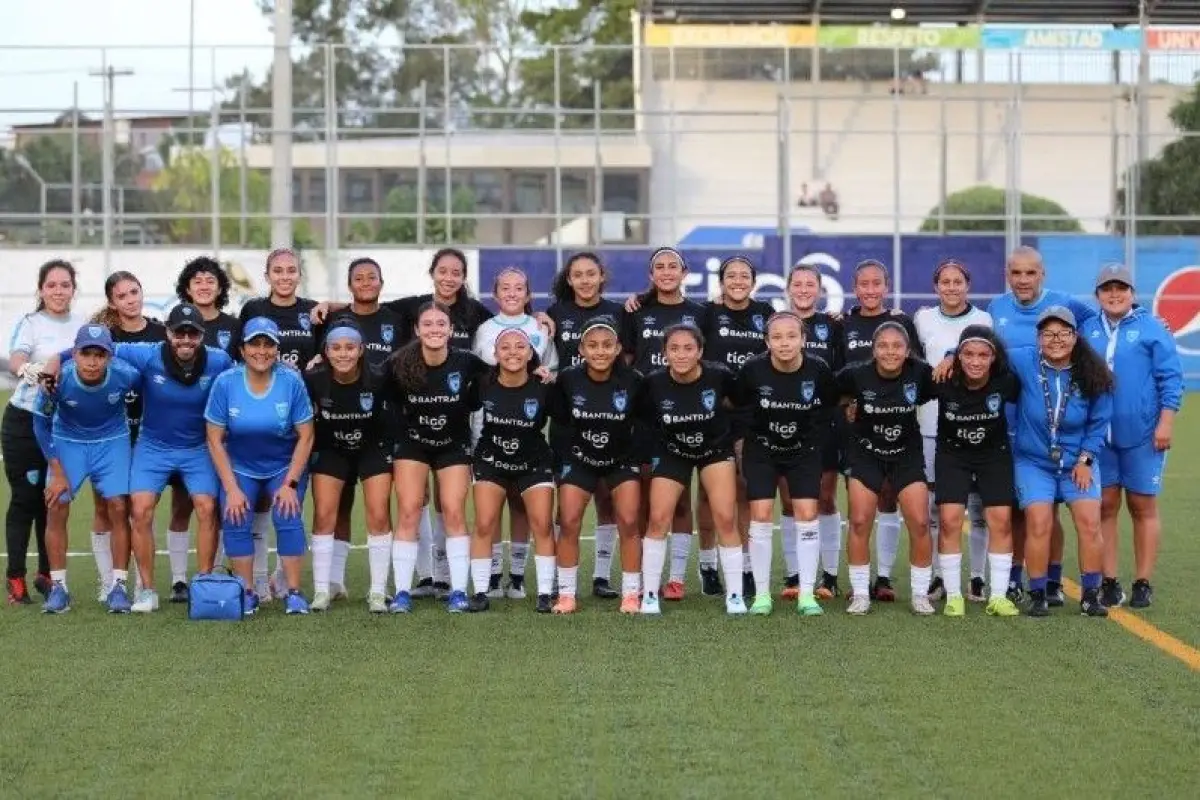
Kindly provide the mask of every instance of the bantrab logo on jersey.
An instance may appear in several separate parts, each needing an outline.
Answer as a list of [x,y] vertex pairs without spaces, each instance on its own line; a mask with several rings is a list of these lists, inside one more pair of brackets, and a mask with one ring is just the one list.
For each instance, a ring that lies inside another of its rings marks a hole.
[[360,393],[360,407],[365,412],[371,412],[374,404],[374,398],[373,393],[367,392]]
[[903,385],[903,394],[906,401],[911,404],[916,403],[917,397],[917,387],[915,383],[908,382]]
[[538,414],[539,404],[537,400],[532,398],[524,400],[524,413],[527,419],[534,420]]
[[448,374],[446,379],[448,388],[451,393],[456,395],[459,393],[461,386],[461,373],[457,371]]
[[752,318],[752,323],[757,331],[762,332],[764,329],[765,321],[763,315],[759,314],[755,314]]
[[986,406],[989,412],[993,413],[997,413],[1001,407],[1002,401],[1000,394],[995,393],[989,395],[986,399]]
[[217,333],[217,339],[219,346],[223,349],[227,349],[231,341],[232,335],[230,331],[222,330]]
[[308,313],[298,313],[298,323],[301,330],[307,332],[311,329],[311,322]]
[[716,399],[716,391],[711,389],[705,389],[701,395],[701,400],[705,409],[710,412],[714,410]]
[[815,381],[803,381],[801,384],[801,397],[804,402],[811,402],[815,393]]
[[612,396],[613,407],[620,413],[624,413],[627,407],[627,390],[615,390]]
[[394,328],[392,324],[382,324],[380,330],[381,338],[384,344],[391,345],[394,338]]
[[823,342],[827,341],[829,336],[829,329],[828,325],[824,323],[820,323],[815,325],[813,329],[817,340]]

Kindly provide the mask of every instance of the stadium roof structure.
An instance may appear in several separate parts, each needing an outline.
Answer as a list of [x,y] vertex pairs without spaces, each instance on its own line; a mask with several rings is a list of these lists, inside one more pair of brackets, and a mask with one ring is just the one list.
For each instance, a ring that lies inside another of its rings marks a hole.
[[643,0],[642,11],[648,19],[662,23],[808,23],[888,23],[893,8],[904,8],[906,23],[1020,23],[1044,25],[1063,23],[1128,25],[1139,24],[1144,6],[1145,22],[1159,25],[1200,24],[1200,0],[785,0]]

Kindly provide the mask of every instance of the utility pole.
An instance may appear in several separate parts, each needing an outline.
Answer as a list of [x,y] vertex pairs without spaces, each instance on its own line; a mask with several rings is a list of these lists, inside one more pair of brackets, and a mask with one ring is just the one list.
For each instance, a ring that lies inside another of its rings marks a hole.
[[115,131],[114,110],[115,78],[132,76],[134,71],[127,69],[118,69],[109,65],[90,72],[91,76],[104,79],[104,107],[102,157],[102,185],[103,241],[105,272],[106,278],[112,271],[111,255],[113,232],[113,219],[112,198],[114,186],[114,165]]
[[292,99],[292,64],[290,52],[293,26],[292,13],[292,0],[276,0],[273,19],[274,35],[274,57],[272,71],[272,119],[271,130],[272,152],[271,189],[272,247],[291,246],[293,242],[292,205],[292,140],[293,136]]

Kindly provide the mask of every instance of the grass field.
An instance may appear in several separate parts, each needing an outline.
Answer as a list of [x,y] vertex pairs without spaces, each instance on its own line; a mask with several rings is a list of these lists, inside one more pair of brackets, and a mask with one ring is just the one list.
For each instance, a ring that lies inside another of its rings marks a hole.
[[[667,605],[662,619],[623,618],[612,603],[583,599],[581,613],[567,618],[536,616],[531,601],[502,601],[486,616],[450,616],[434,601],[420,601],[411,617],[370,617],[359,599],[367,582],[365,552],[354,551],[348,572],[355,599],[322,616],[286,618],[276,603],[245,624],[191,624],[177,605],[149,617],[109,617],[94,601],[91,557],[71,559],[74,611],[58,619],[38,614],[38,607],[0,608],[3,679],[0,683],[0,796],[269,796],[779,797],[793,795],[929,797],[1198,796],[1200,786],[1200,673],[1112,620],[1081,619],[1072,603],[1047,620],[986,618],[976,605],[963,620],[913,618],[904,602],[850,619],[839,601],[825,617],[802,619],[785,606],[769,618],[726,619],[721,601],[700,598],[694,576],[687,601]],[[1200,429],[1182,416],[1165,483],[1164,535],[1153,609],[1138,614],[1156,643],[1200,647],[1199,536]],[[72,518],[72,550],[88,550],[89,507]],[[1128,588],[1133,558],[1125,547],[1123,580]],[[166,588],[166,556],[159,558],[160,592]],[[902,569],[896,583],[907,601],[907,576]]]

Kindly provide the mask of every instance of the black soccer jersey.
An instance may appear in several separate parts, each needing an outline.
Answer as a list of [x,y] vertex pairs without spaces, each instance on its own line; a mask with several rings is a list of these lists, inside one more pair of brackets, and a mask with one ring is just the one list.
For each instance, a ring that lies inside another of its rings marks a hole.
[[556,325],[555,344],[560,370],[581,363],[579,352],[580,342],[585,324],[594,318],[607,318],[619,337],[622,335],[622,328],[625,312],[620,303],[602,298],[595,306],[582,307],[571,301],[554,303],[546,312]]
[[240,311],[239,318],[243,326],[250,319],[261,316],[273,320],[280,329],[279,361],[298,369],[303,370],[317,353],[317,342],[314,327],[311,322],[310,313],[317,304],[314,300],[299,298],[290,306],[278,306],[268,298],[256,298],[247,302]]
[[707,304],[703,331],[705,338],[704,360],[723,364],[735,373],[750,358],[766,351],[765,330],[766,322],[774,312],[773,306],[763,301],[751,300],[745,309],[735,310],[713,303]]
[[390,369],[387,375],[389,401],[395,403],[404,420],[407,437],[423,447],[439,449],[456,444],[469,445],[471,436],[470,414],[479,407],[478,382],[489,368],[485,363],[471,352],[451,348],[444,363],[427,368],[423,385],[411,391],[400,386]]
[[559,372],[551,398],[551,408],[555,425],[561,436],[557,446],[565,449],[559,453],[563,458],[573,458],[594,469],[606,469],[615,465],[630,463],[633,459],[633,423],[635,415],[634,404],[644,377],[631,367],[616,366],[606,382],[596,382],[588,374],[586,365],[580,364]]
[[895,322],[903,326],[908,334],[911,354],[924,359],[924,354],[917,330],[908,314],[887,312],[871,316],[863,316],[857,306],[843,317],[842,324],[845,340],[845,362],[851,363],[872,358],[873,338],[878,328],[885,322]]
[[840,399],[838,383],[832,370],[821,360],[813,357],[803,358],[800,368],[793,372],[782,372],[773,365],[769,353],[750,358],[743,366],[738,376],[736,404],[745,409],[749,420],[749,434],[770,454],[782,456],[791,456],[823,447],[831,431],[830,421]]
[[825,362],[835,374],[846,364],[845,348],[846,344],[846,335],[840,320],[836,320],[825,312],[816,312],[803,320],[805,327],[805,336],[804,351],[806,355],[816,356]]
[[205,321],[204,345],[222,350],[236,360],[240,360],[240,331],[243,323],[237,318],[221,311],[215,319]]
[[[470,351],[473,346],[477,329],[485,321],[492,317],[493,313],[476,298],[468,297],[449,306],[452,330],[449,346]],[[384,303],[383,307],[399,315],[401,321],[402,331],[398,343],[401,347],[413,338],[418,314],[421,306],[433,300],[433,294],[422,295],[400,298]]]
[[846,366],[837,375],[841,395],[852,399],[856,404],[856,414],[853,426],[853,435],[861,448],[883,460],[897,460],[906,450],[920,454],[922,446],[917,417],[917,408],[935,396],[931,367],[920,359],[909,358],[905,362],[896,378],[885,378],[879,375],[874,361],[860,361]]
[[625,315],[621,335],[621,341],[625,357],[632,359],[632,366],[647,375],[652,371],[666,364],[663,352],[665,330],[675,324],[691,324],[702,329],[705,322],[705,309],[701,304],[685,299],[679,304],[665,305],[652,300],[634,312]]
[[507,387],[502,385],[489,374],[480,380],[478,393],[482,410],[482,428],[474,453],[474,459],[506,472],[528,472],[540,465],[547,465],[551,459],[549,446],[542,432],[549,414],[549,386],[530,376],[521,387]]
[[380,369],[392,353],[401,346],[400,340],[404,325],[401,315],[388,306],[381,306],[376,312],[368,314],[353,313],[349,308],[330,315],[317,332],[319,346],[324,349],[324,339],[328,332],[336,327],[339,319],[353,319],[362,334],[367,363],[373,368]]
[[315,408],[314,417],[315,435],[314,452],[333,450],[356,452],[364,447],[377,446],[389,439],[385,421],[386,409],[385,386],[379,374],[361,375],[353,384],[344,384],[335,380],[328,364],[319,364],[304,374],[305,383]]
[[[115,343],[153,343],[166,341],[166,328],[162,323],[152,319],[146,319],[146,325],[139,331],[127,331],[117,326],[110,330]],[[138,391],[131,390],[126,393],[125,400],[125,408],[132,435],[136,436],[140,426],[143,413],[143,403],[141,395]]]
[[723,403],[727,398],[732,402],[736,395],[736,377],[723,365],[704,361],[700,377],[692,383],[681,383],[675,380],[667,369],[658,369],[646,376],[639,397],[639,417],[654,426],[659,443],[670,454],[693,461],[702,460],[723,449],[733,447],[731,415]]
[[1020,389],[1019,382],[1013,374],[1006,372],[998,376],[992,375],[984,386],[978,389],[970,389],[951,380],[934,385],[933,398],[938,401],[937,447],[976,452],[987,452],[1008,445],[1008,433],[1004,404],[1016,402]]

